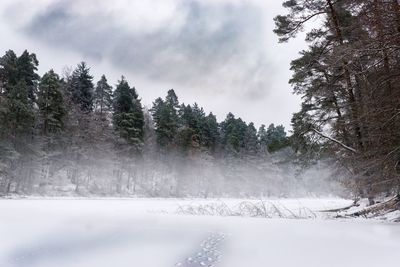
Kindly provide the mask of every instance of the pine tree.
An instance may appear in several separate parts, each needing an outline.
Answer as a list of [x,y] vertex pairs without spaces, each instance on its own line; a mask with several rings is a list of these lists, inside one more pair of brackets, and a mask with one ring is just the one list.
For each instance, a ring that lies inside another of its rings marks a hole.
[[197,135],[199,136],[200,140],[199,140],[202,146],[205,146],[206,142],[205,137],[207,124],[206,126],[206,118],[205,113],[203,108],[201,107],[196,103],[194,103],[192,108],[194,117],[194,129]]
[[180,124],[186,126],[184,127],[194,128],[196,127],[195,124],[194,116],[192,108],[190,105],[185,105],[184,103],[180,105],[179,112]]
[[136,92],[135,88],[131,88],[123,76],[117,86],[114,94],[113,115],[113,121],[116,132],[132,146],[138,151],[141,150],[143,143],[143,139],[144,117],[141,103]]
[[208,147],[214,153],[220,141],[219,126],[216,117],[213,113],[210,112],[208,116],[205,119],[206,126],[204,135],[206,147]]
[[34,112],[29,99],[29,91],[25,81],[21,80],[16,85],[10,86],[7,99],[7,112],[6,116],[7,120],[6,125],[8,125],[10,131],[14,142],[19,140],[15,140],[21,135],[24,135],[30,132],[33,128],[34,116]]
[[179,107],[179,103],[178,98],[174,90],[173,89],[169,89],[171,90],[168,90],[167,95],[165,101],[167,106],[168,106],[172,109],[177,110]]
[[254,125],[255,124],[251,122],[247,127],[245,135],[244,143],[244,147],[247,153],[251,155],[256,155],[257,151],[258,144],[257,131]]
[[33,160],[37,152],[34,147],[34,136],[35,106],[37,83],[39,76],[36,72],[38,63],[35,55],[24,51],[19,58],[13,51],[9,49],[4,56],[0,58],[0,116],[1,122],[0,130],[1,138],[0,143],[1,165],[5,163],[6,167],[0,166],[0,173],[5,173],[6,179],[2,179],[0,174],[0,185],[4,185],[3,191],[6,193],[10,192],[12,182],[15,186],[13,190],[17,192],[26,185],[32,185],[32,180],[27,178],[34,172],[32,164]]
[[18,69],[17,60],[18,60],[17,56],[14,51],[10,50],[8,50],[5,54],[5,55],[0,58],[0,83],[1,81],[0,87],[1,92],[5,97],[10,89],[10,87],[16,85],[19,79],[18,78]]
[[196,103],[194,103],[193,106],[188,105],[186,106],[183,104],[181,107],[180,114],[181,124],[182,124],[180,128],[184,128],[185,133],[186,137],[186,146],[190,145],[198,147],[207,147],[208,143],[207,136],[207,123],[205,113],[203,109]]
[[264,124],[262,124],[259,129],[257,133],[258,142],[259,146],[259,150],[262,155],[264,155],[269,152],[267,148],[268,144],[267,132]]
[[94,86],[92,82],[93,78],[89,73],[90,69],[87,66],[85,62],[81,62],[73,72],[69,82],[69,86],[68,87],[70,94],[72,102],[78,105],[82,111],[87,113],[93,110]]
[[223,144],[226,152],[231,153],[238,154],[244,145],[244,137],[247,126],[240,118],[236,119],[232,113],[228,113],[226,119],[221,123],[221,127],[223,139]]
[[[0,91],[3,103],[2,114],[3,120],[2,125],[7,127],[3,128],[3,133],[7,132],[16,139],[18,135],[27,133],[32,129],[34,120],[34,110],[33,108],[36,95],[36,84],[39,76],[36,72],[38,63],[35,54],[30,54],[25,50],[19,58],[12,50],[8,50],[4,56],[0,58]],[[18,141],[14,139],[13,142]]]
[[274,152],[279,150],[289,145],[288,142],[287,136],[283,126],[281,125],[275,126],[274,124],[270,124],[267,130],[266,134],[268,151],[270,152]]
[[40,76],[35,72],[37,71],[38,61],[35,54],[30,54],[26,49],[17,60],[18,74],[18,79],[19,81],[23,80],[25,83],[28,91],[28,95],[30,103],[31,104],[35,103],[36,99],[38,80],[39,82]]
[[175,137],[174,138],[177,145],[183,152],[187,152],[191,147],[193,145],[199,146],[199,141],[200,143],[198,132],[197,130],[198,126],[195,117],[195,115],[190,105],[185,105],[184,103],[180,105],[178,113],[179,115],[179,128]]
[[6,135],[9,130],[10,125],[9,124],[8,115],[9,113],[8,98],[11,88],[16,84],[18,79],[17,70],[17,55],[12,50],[8,50],[4,56],[0,57],[0,134]]
[[369,196],[374,193],[400,190],[398,175],[400,163],[400,154],[397,148],[400,141],[399,96],[399,70],[400,55],[398,48],[400,41],[400,5],[398,1],[367,0],[363,1],[336,1],[326,0],[320,1],[284,1],[284,5],[289,11],[288,15],[276,17],[276,32],[282,41],[286,41],[308,27],[303,27],[313,18],[320,16],[318,27],[308,31],[306,40],[310,42],[309,48],[301,53],[301,57],[292,62],[293,77],[290,81],[296,93],[301,94],[303,101],[301,111],[295,114],[293,118],[294,137],[293,142],[299,148],[311,142],[324,145],[347,169],[351,170],[358,193],[362,191]]
[[107,82],[105,75],[102,75],[101,79],[97,82],[97,85],[95,89],[95,93],[94,98],[95,108],[100,114],[102,116],[104,112],[110,112],[112,108],[112,86],[110,86]]
[[58,75],[52,70],[43,75],[39,85],[38,100],[38,105],[40,113],[42,119],[43,129],[43,133],[45,134],[58,132],[63,129],[64,125],[64,119],[66,112],[64,106],[63,97],[61,91],[60,83],[60,79]]
[[178,112],[179,106],[179,102],[177,97],[173,89],[168,91],[165,101],[158,97],[153,104],[151,111],[153,115],[155,127],[155,131],[157,136],[157,142],[161,147],[165,147],[170,145],[173,143],[177,133],[178,133],[179,121]]

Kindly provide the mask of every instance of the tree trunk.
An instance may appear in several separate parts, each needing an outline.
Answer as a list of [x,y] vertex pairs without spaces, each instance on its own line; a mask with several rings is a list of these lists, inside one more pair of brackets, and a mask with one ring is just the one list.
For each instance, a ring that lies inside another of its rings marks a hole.
[[[356,139],[356,143],[359,150],[362,150],[363,146],[362,137],[360,126],[358,111],[356,100],[354,93],[354,89],[351,80],[351,76],[346,59],[342,59],[342,67],[344,71],[344,76],[346,85],[346,89],[350,108],[350,111],[354,126],[354,132]],[[343,36],[341,31],[337,14],[331,0],[326,0],[329,7],[330,12],[333,25],[339,45],[340,47],[344,48],[344,41]]]

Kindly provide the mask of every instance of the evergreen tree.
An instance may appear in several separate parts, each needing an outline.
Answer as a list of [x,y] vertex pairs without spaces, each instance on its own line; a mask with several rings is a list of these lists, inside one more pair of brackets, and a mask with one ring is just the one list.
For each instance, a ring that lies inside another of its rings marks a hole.
[[103,115],[104,112],[107,112],[111,111],[112,107],[112,86],[110,86],[107,82],[105,75],[102,75],[101,79],[97,82],[97,85],[95,89],[94,101],[95,105],[95,109],[99,111],[100,115]]
[[156,98],[151,109],[150,110],[151,113],[156,127],[158,127],[161,122],[161,120],[162,110],[165,105],[164,101],[161,97],[157,97],[159,98]]
[[4,56],[0,57],[0,134],[5,135],[8,131],[10,127],[8,117],[9,112],[8,107],[8,97],[11,89],[17,82],[17,55],[12,50],[8,50]]
[[303,103],[301,111],[294,113],[291,122],[293,134],[290,137],[290,145],[299,156],[297,161],[303,166],[308,166],[315,163],[320,157],[323,144],[315,139],[316,136],[311,133],[310,129],[314,128],[315,129],[321,130],[313,121],[307,112],[307,107]]
[[18,136],[27,134],[31,131],[33,127],[34,117],[34,112],[31,104],[29,100],[29,91],[25,81],[21,80],[15,85],[10,86],[7,99],[7,104],[6,125],[8,125],[10,131],[13,139],[13,142],[17,141]]
[[170,107],[172,109],[177,110],[179,107],[179,103],[178,98],[174,90],[173,89],[169,89],[171,90],[168,90],[167,95],[165,99],[166,105]]
[[204,119],[206,124],[204,137],[205,139],[204,141],[207,147],[213,152],[214,152],[218,145],[220,141],[219,126],[219,125],[216,118],[217,117],[210,112],[208,116]]
[[63,97],[61,92],[60,81],[59,76],[52,70],[43,75],[39,85],[38,100],[38,105],[40,113],[42,119],[43,129],[44,134],[52,133],[60,131],[64,126],[64,119],[66,112],[64,106]]
[[18,76],[18,80],[21,81],[21,80],[25,82],[28,91],[28,95],[30,103],[33,104],[36,100],[37,86],[40,76],[36,73],[38,65],[38,61],[35,54],[30,54],[26,49],[17,60]]
[[287,136],[286,138],[286,133],[283,126],[281,125],[275,126],[274,124],[270,124],[267,130],[266,134],[268,151],[270,152],[274,152],[283,148],[289,145],[288,140]]
[[252,155],[256,155],[257,151],[258,144],[257,131],[254,125],[255,124],[251,122],[247,127],[245,135],[244,144],[245,149],[248,154]]
[[194,123],[193,123],[196,134],[198,134],[201,140],[201,143],[204,147],[205,143],[205,134],[207,125],[206,124],[206,118],[205,113],[203,108],[201,107],[196,103],[194,103],[192,109],[194,118]]
[[[1,109],[3,121],[1,125],[5,126],[2,131],[10,133],[15,139],[18,134],[26,133],[33,128],[34,114],[33,104],[36,96],[36,85],[39,77],[36,72],[38,63],[35,54],[30,54],[25,50],[19,58],[12,50],[8,50],[4,56],[0,58],[0,92],[3,104],[3,108]],[[14,142],[18,140],[13,140]]]
[[94,86],[92,81],[93,79],[89,72],[91,70],[87,66],[85,62],[81,62],[73,72],[69,82],[69,86],[68,87],[70,94],[72,102],[78,105],[83,112],[91,112],[93,108],[94,90]]
[[179,115],[179,128],[177,134],[174,139],[176,143],[179,148],[186,152],[192,145],[194,140],[197,146],[199,143],[199,138],[197,130],[197,126],[194,113],[191,106],[183,104],[180,105],[178,113]]
[[192,109],[193,108],[189,105],[185,105],[187,104],[182,103],[179,108],[178,114],[179,116],[179,124],[185,127],[194,128],[194,117]]
[[116,132],[137,150],[140,150],[143,144],[143,139],[144,117],[141,103],[136,92],[135,88],[131,88],[123,76],[117,86],[114,95],[114,104],[113,121]]
[[257,135],[259,146],[259,150],[261,154],[266,154],[268,151],[267,147],[268,145],[268,141],[267,132],[264,124],[262,124],[259,129],[257,133]]
[[18,69],[17,60],[18,60],[17,56],[14,51],[10,50],[8,50],[5,54],[5,55],[0,58],[0,92],[5,96],[6,96],[11,87],[17,84],[18,80]]
[[161,147],[165,147],[170,145],[173,143],[177,133],[178,133],[179,121],[178,113],[179,103],[178,99],[173,89],[168,91],[165,101],[158,97],[153,104],[151,111],[153,115],[155,127],[155,131],[157,136],[157,142]]
[[[303,100],[301,111],[295,114],[293,118],[294,135],[292,139],[297,148],[311,142],[325,145],[346,169],[351,170],[357,188],[363,188],[357,192],[364,191],[370,196],[381,192],[399,191],[400,185],[398,177],[400,162],[400,154],[397,148],[400,142],[399,119],[399,69],[400,55],[398,51],[398,43],[400,43],[400,6],[398,1],[367,0],[363,1],[334,1],[330,0],[312,1],[300,0],[296,1],[288,0],[282,5],[289,10],[287,15],[275,17],[276,31],[282,41],[288,40],[304,29],[309,29],[306,39],[310,44],[309,48],[301,53],[301,57],[292,62],[293,77],[290,81],[296,93],[301,95]],[[304,27],[307,23],[319,16],[318,28]],[[311,145],[310,150],[314,150]]]
[[236,119],[232,113],[228,113],[228,114],[224,122],[221,123],[221,127],[223,138],[223,143],[225,150],[229,153],[233,152],[238,154],[244,147],[244,143],[247,126],[245,122],[240,118]]

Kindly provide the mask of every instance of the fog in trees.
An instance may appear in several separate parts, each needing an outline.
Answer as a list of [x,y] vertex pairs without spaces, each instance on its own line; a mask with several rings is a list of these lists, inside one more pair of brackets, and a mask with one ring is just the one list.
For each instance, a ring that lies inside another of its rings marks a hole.
[[182,103],[173,89],[166,90],[166,95],[155,99],[151,107],[145,107],[141,104],[140,93],[123,75],[113,88],[104,74],[96,83],[90,72],[90,67],[84,62],[79,63],[73,71],[62,76],[49,69],[41,78],[37,73],[38,61],[35,54],[25,51],[19,57],[10,49],[1,59],[1,111],[1,143],[0,194],[71,195],[181,197],[185,196],[206,197],[239,196],[243,197],[324,195],[341,192],[340,181],[331,180],[328,159],[319,161],[309,170],[305,171],[283,126],[271,124],[267,127],[262,124],[258,130],[253,123],[247,123],[230,112],[223,121],[218,122],[215,115],[208,113],[197,103],[190,104]]

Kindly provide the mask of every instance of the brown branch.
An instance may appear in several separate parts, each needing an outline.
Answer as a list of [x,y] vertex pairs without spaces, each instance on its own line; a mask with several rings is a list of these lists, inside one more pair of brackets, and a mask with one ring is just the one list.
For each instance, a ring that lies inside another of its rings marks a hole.
[[373,205],[359,211],[352,213],[344,215],[347,216],[353,216],[351,217],[365,216],[368,214],[375,214],[381,211],[389,211],[394,210],[399,208],[400,199],[400,195],[397,195],[392,198],[384,202]]
[[322,14],[326,14],[328,12],[324,11],[320,11],[320,12],[315,13],[308,16],[309,17],[302,18],[302,20],[298,22],[297,23],[292,30],[288,33],[289,35],[294,33],[298,31],[302,26],[304,23],[308,21],[314,17]]
[[311,130],[321,136],[339,145],[347,150],[348,150],[354,153],[357,153],[357,149],[356,151],[355,149],[344,144],[338,140],[327,135],[319,131],[314,128],[311,129]]
[[381,126],[384,127],[388,124],[398,116],[400,115],[400,112],[399,112],[395,114],[388,120]]

